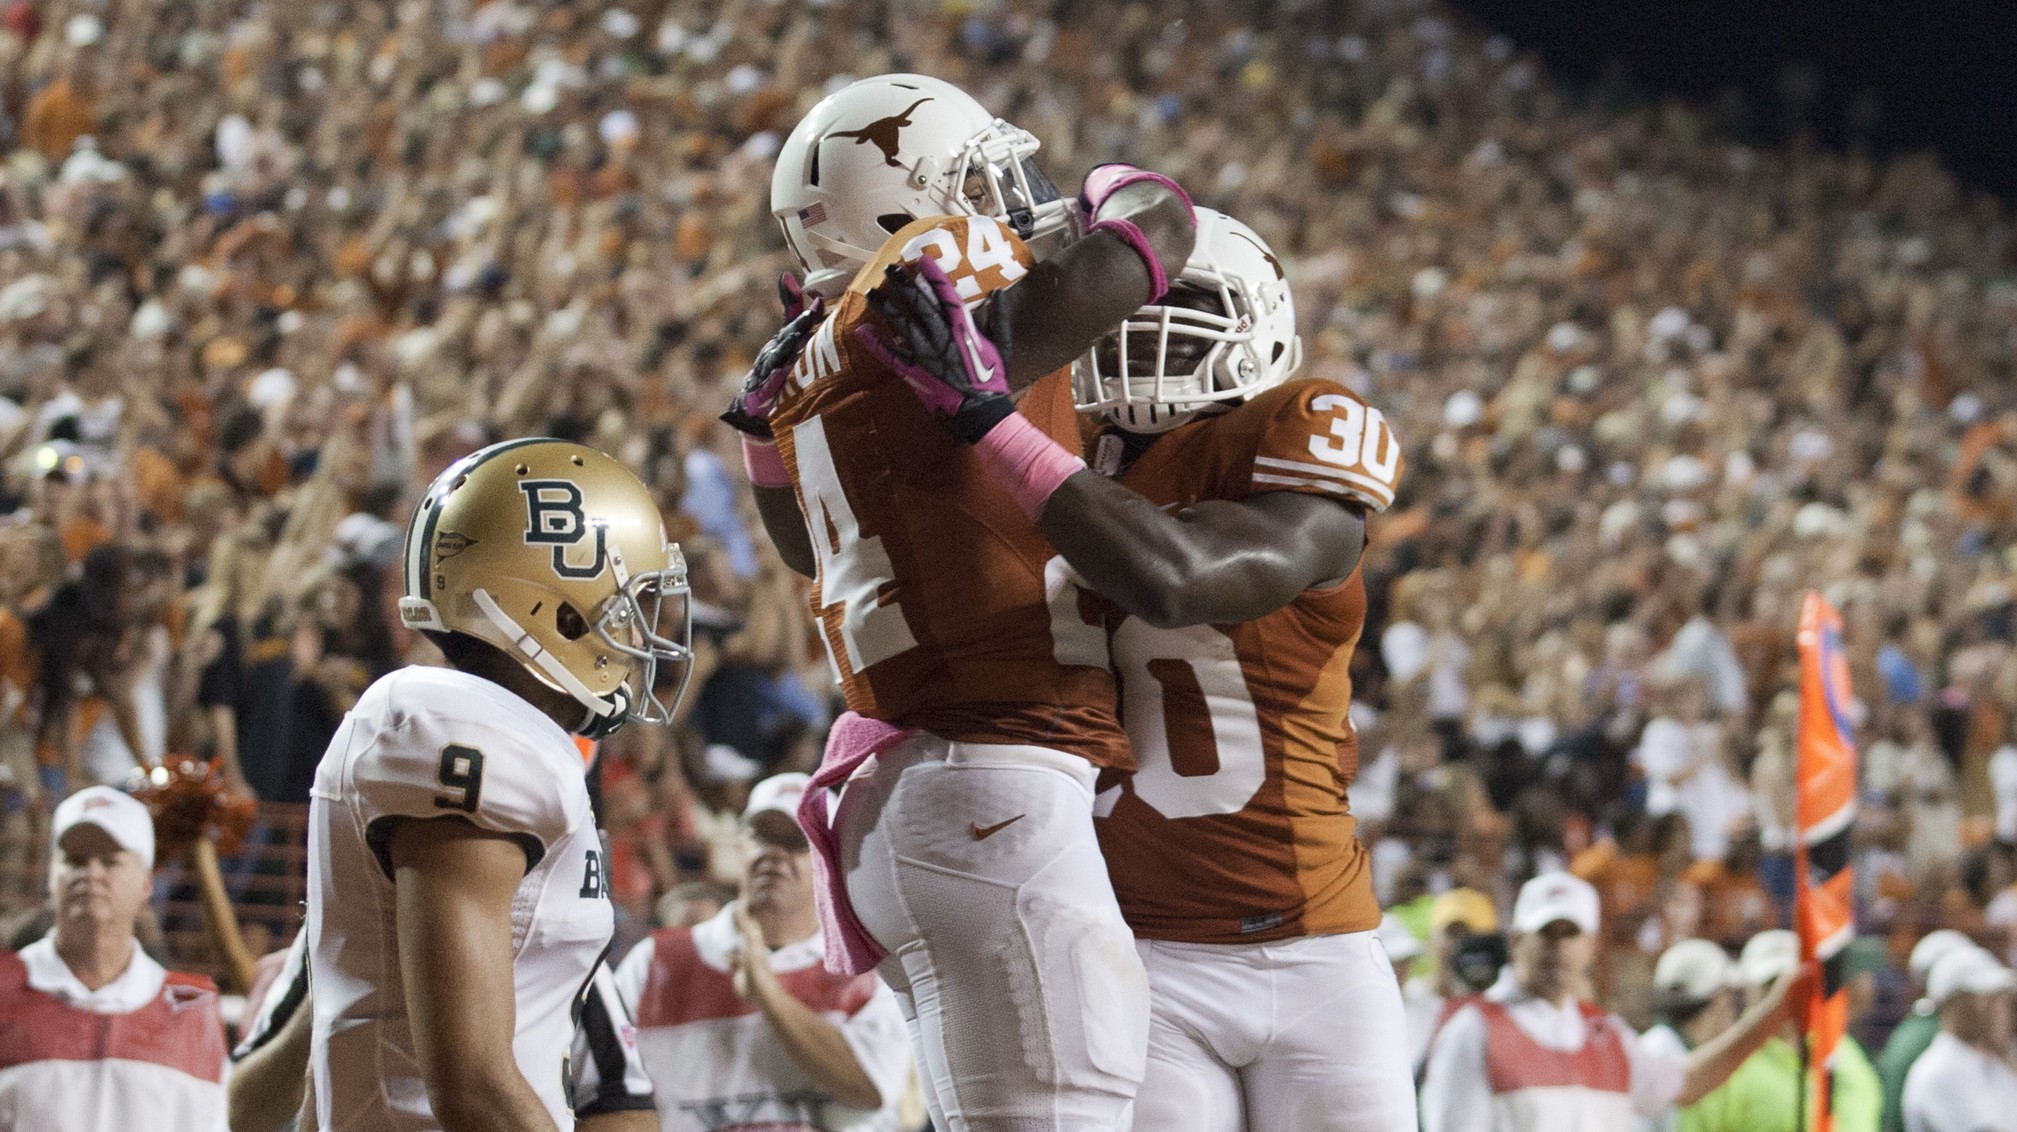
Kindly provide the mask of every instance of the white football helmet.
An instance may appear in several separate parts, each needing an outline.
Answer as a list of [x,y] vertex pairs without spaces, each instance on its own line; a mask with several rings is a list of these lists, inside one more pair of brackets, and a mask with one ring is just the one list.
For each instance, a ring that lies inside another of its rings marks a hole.
[[790,247],[807,273],[806,290],[831,297],[840,293],[894,232],[917,218],[945,215],[988,215],[1006,224],[1026,242],[1069,230],[1070,207],[1033,161],[1040,144],[1033,135],[993,116],[967,93],[942,80],[916,74],[892,74],[859,80],[823,99],[799,122],[780,149],[771,185],[771,206]]
[[1296,326],[1291,290],[1278,258],[1260,236],[1240,221],[1211,209],[1198,207],[1196,244],[1184,269],[1161,301],[1142,308],[1074,363],[1074,386],[1079,411],[1102,413],[1121,430],[1160,434],[1204,412],[1222,411],[1286,380],[1301,365],[1302,349]]

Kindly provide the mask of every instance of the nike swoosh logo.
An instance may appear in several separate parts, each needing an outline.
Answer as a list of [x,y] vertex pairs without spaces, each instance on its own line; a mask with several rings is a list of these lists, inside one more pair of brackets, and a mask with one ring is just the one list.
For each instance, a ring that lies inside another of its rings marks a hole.
[[993,381],[995,374],[993,367],[985,366],[972,337],[962,334],[961,339],[962,344],[968,355],[970,366],[979,376],[979,385],[984,386]]
[[984,840],[1026,816],[1026,814],[1019,814],[1011,818],[993,825],[982,827],[977,824],[970,824],[970,834],[975,841]]

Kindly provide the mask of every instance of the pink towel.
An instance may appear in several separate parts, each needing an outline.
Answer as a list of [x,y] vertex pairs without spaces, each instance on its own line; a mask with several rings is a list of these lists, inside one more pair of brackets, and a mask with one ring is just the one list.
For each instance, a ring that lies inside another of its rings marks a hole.
[[825,967],[836,974],[851,976],[872,971],[888,953],[857,919],[846,892],[837,841],[828,812],[828,791],[846,782],[865,760],[888,750],[909,738],[914,732],[849,711],[842,714],[831,727],[822,762],[800,800],[797,818],[811,845],[816,878],[815,897],[825,943]]

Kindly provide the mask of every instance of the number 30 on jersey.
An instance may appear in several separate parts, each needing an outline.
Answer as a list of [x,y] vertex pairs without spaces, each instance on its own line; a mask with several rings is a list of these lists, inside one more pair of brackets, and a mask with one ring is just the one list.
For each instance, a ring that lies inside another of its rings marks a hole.
[[1266,781],[1266,761],[1259,717],[1231,638],[1208,624],[1163,630],[1129,616],[1109,640],[1104,628],[1086,623],[1078,611],[1079,587],[1063,557],[1053,557],[1047,564],[1045,578],[1056,660],[1064,664],[1111,667],[1119,683],[1125,722],[1137,764],[1132,783],[1136,796],[1165,817],[1174,819],[1240,812]]

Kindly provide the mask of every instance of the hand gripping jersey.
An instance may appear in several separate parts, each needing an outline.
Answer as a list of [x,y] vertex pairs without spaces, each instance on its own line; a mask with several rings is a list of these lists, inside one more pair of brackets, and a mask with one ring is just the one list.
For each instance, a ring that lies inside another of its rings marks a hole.
[[[1159,630],[1100,601],[1122,694],[1122,711],[1137,763],[1133,776],[1100,797],[1098,833],[1123,912],[1138,937],[1193,943],[1241,943],[1377,928],[1382,915],[1372,895],[1367,854],[1357,838],[1346,795],[1357,768],[1356,736],[1346,718],[1352,692],[1348,669],[1365,617],[1364,583],[1356,572],[1331,588],[1308,590],[1280,610],[1247,623]],[[1166,509],[1280,491],[1313,494],[1378,511],[1388,506],[1401,466],[1400,445],[1380,413],[1334,382],[1301,379],[1273,388],[1225,414],[1200,418],[1160,437],[1121,475],[1121,482]]]
[[571,1128],[569,1052],[575,1037],[573,1011],[611,937],[613,918],[580,755],[570,735],[525,701],[487,680],[452,669],[416,668],[398,670],[373,683],[341,725],[319,767],[311,796],[308,936],[314,974],[313,1069],[321,1127],[330,1131],[436,1128],[410,1036],[394,928],[394,891],[387,852],[394,819],[456,816],[520,842],[529,862],[512,907],[516,1033],[513,1047],[519,1069],[562,1129]]
[[[1035,745],[1074,753],[1101,765],[1124,765],[1128,746],[1116,719],[1112,678],[1098,658],[1069,655],[1052,639],[1049,599],[1069,600],[1063,563],[969,448],[951,438],[899,379],[857,343],[852,332],[871,316],[864,296],[889,264],[928,255],[975,299],[1025,276],[1032,261],[1019,240],[987,217],[943,217],[915,222],[898,232],[862,272],[803,349],[772,420],[819,562],[811,599],[849,707],[863,715],[959,741]],[[1024,405],[1070,403],[1068,372],[1045,377],[1025,395]],[[1068,413],[1057,439],[1076,449],[1078,432]]]

